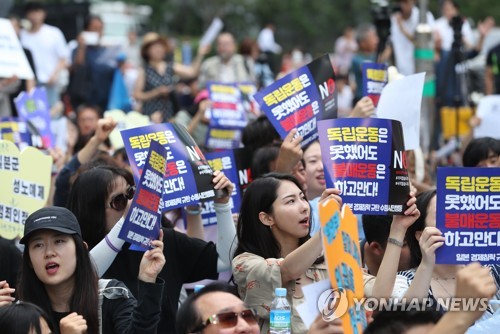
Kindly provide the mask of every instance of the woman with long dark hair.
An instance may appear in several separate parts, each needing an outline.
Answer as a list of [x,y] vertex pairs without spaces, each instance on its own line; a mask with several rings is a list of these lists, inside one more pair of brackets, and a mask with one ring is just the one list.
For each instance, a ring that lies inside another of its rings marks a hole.
[[[119,228],[134,192],[132,175],[127,170],[106,166],[98,166],[80,174],[73,184],[69,198],[68,207],[77,217],[81,227],[83,239],[89,243],[90,249],[103,238],[105,243],[101,242],[91,250],[92,256],[96,261],[99,274],[105,277],[120,279],[136,296],[137,290],[137,274],[143,253],[117,237]],[[230,269],[230,249],[236,233],[231,211],[230,197],[234,187],[225,174],[215,171],[213,181],[214,189],[227,189],[227,195],[214,200],[214,208],[217,220],[217,244],[190,237],[171,228],[163,228],[165,246],[164,253],[167,264],[158,276],[166,281],[166,287],[162,296],[162,314],[158,332],[175,332],[175,320],[181,288],[184,283],[191,283],[206,279],[218,279],[218,273]],[[103,256],[102,249],[113,254]]]
[[[321,232],[310,238],[310,207],[298,181],[292,175],[271,173],[253,181],[247,189],[243,197],[237,227],[238,244],[233,260],[233,275],[241,297],[251,307],[255,307],[260,319],[261,332],[266,333],[269,328],[269,312],[275,287],[287,287],[288,295],[297,301],[305,298],[299,286],[329,278],[322,254]],[[307,331],[298,314],[292,308],[292,333],[303,333]],[[332,197],[341,204],[338,190],[328,189],[323,194],[322,199]]]
[[[260,319],[261,333],[267,333],[269,326],[269,312],[275,288],[286,287],[288,293],[287,297],[292,307],[292,333],[304,333],[308,331],[294,308],[303,301],[302,286],[328,278],[327,269],[322,253],[321,233],[317,233],[310,237],[311,219],[311,208],[300,184],[293,176],[286,174],[270,173],[252,182],[247,189],[242,200],[237,227],[238,244],[232,264],[234,280],[238,287],[240,295],[247,305],[256,309]],[[388,244],[377,278],[367,274],[363,275],[366,296],[389,297],[393,291],[401,249],[402,240],[407,229],[418,217],[419,213],[415,205],[415,197],[411,194],[407,204],[408,208],[403,215],[394,216],[389,237],[394,241]],[[322,194],[319,203],[331,198],[335,200],[341,205],[340,191],[336,189],[325,189]]]
[[[77,217],[81,227],[85,242],[87,242],[90,249],[93,249],[106,235],[116,223],[126,212],[128,201],[132,199],[135,191],[133,176],[128,170],[110,166],[98,166],[87,171],[78,176],[73,185],[68,200],[68,209],[74,213]],[[122,245],[116,245],[118,248]]]
[[121,282],[114,280],[99,280],[89,255],[87,245],[83,242],[79,224],[76,218],[69,210],[59,207],[48,207],[39,210],[29,216],[25,222],[24,236],[20,242],[25,245],[17,296],[23,301],[32,303],[43,309],[49,316],[53,324],[57,324],[55,329],[56,333],[155,333],[160,319],[160,303],[164,282],[156,279],[165,262],[162,240],[152,241],[153,249],[143,254],[138,275],[138,302]]
[[[445,239],[440,230],[436,228],[436,190],[432,190],[421,193],[417,197],[417,206],[422,214],[411,227],[407,230],[406,241],[410,250],[410,264],[413,269],[398,273],[407,278],[408,286],[404,298],[428,298],[433,300],[435,306],[439,303],[454,296],[456,289],[456,274],[464,265],[457,265],[435,264],[435,251],[444,245]],[[492,274],[495,280],[497,287],[500,286],[500,273],[497,266],[491,266]],[[490,306],[484,316],[487,317],[492,313],[493,309]],[[440,310],[446,310],[447,305],[440,304]],[[499,297],[497,292],[496,300]]]
[[39,307],[31,303],[24,302],[1,307],[0,308],[0,326],[3,334],[50,334],[55,330],[47,314]]

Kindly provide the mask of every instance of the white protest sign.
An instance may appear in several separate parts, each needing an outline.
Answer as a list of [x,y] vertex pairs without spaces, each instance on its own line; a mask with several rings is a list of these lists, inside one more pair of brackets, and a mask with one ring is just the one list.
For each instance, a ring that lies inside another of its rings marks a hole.
[[133,111],[126,113],[121,110],[109,110],[104,113],[104,117],[110,117],[114,119],[117,123],[116,127],[111,133],[109,137],[112,145],[115,150],[122,148],[124,145],[120,132],[122,130],[145,126],[150,124],[149,117],[146,115],[140,114],[139,112]]
[[212,43],[215,39],[223,27],[223,23],[221,19],[217,17],[218,18],[214,18],[211,24],[199,42],[200,46],[204,46],[212,44]]
[[390,82],[384,88],[381,94],[377,109],[377,117],[387,119],[399,120],[402,124],[404,137],[405,150],[413,150],[419,147],[420,120],[421,106],[425,76],[425,72],[407,76],[401,79]]
[[321,281],[309,284],[302,287],[303,292],[305,297],[305,302],[300,305],[296,308],[299,314],[308,329],[320,313],[320,311],[318,308],[318,301],[322,293],[332,288],[329,278]]
[[9,78],[16,76],[21,79],[34,79],[34,74],[29,64],[22,47],[10,21],[11,20],[0,18],[0,78]]
[[500,139],[500,95],[490,95],[482,98],[479,103],[476,112],[476,116],[481,119],[481,124],[474,129],[474,138],[489,137]]

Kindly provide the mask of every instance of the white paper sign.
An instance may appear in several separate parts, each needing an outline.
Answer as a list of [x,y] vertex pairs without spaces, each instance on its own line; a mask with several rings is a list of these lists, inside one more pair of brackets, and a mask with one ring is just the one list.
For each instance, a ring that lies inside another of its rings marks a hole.
[[16,76],[21,79],[33,79],[34,75],[17,36],[11,23],[10,20],[0,18],[0,78],[9,78]]
[[305,325],[309,328],[316,318],[320,313],[318,306],[318,301],[322,293],[327,290],[331,288],[331,284],[329,279],[325,280],[306,285],[301,288],[305,297],[305,302],[301,304],[296,308],[299,314]]
[[482,98],[479,103],[477,109],[476,116],[481,119],[481,124],[474,129],[474,138],[489,137],[500,139],[500,95],[490,95]]
[[387,119],[397,120],[401,122],[403,129],[405,150],[411,150],[419,148],[420,120],[421,106],[425,76],[425,73],[417,73],[389,83],[385,86],[381,94],[377,109],[377,117]]
[[210,45],[215,39],[223,27],[223,23],[221,19],[219,18],[215,18],[201,39],[199,44],[202,46]]

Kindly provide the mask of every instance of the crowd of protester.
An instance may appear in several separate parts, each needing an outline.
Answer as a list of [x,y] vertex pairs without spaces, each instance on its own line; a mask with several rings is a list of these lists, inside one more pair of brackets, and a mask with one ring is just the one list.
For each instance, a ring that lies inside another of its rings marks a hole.
[[[282,141],[265,114],[253,118],[243,131],[242,144],[251,160],[252,182],[245,189],[238,216],[231,212],[230,195],[235,187],[221,171],[213,172],[214,189],[226,189],[225,195],[214,200],[217,222],[215,243],[206,238],[198,206],[163,213],[160,239],[152,242],[153,249],[142,253],[118,237],[136,188],[125,150],[114,148],[109,138],[117,123],[103,114],[108,109],[134,110],[148,116],[152,123],[173,122],[184,126],[204,151],[210,102],[206,87],[209,80],[224,83],[254,83],[259,90],[311,61],[311,56],[298,48],[286,52],[275,40],[276,25],[266,24],[256,39],[244,37],[239,45],[230,30],[217,35],[213,56],[210,45],[201,45],[190,63],[175,58],[170,39],[155,32],[146,33],[137,43],[132,33],[129,45],[101,45],[105,22],[98,16],[90,16],[75,41],[68,44],[59,28],[46,24],[46,11],[40,2],[28,2],[23,16],[30,24],[22,30],[17,16],[10,17],[35,75],[35,79],[0,78],[0,116],[17,116],[13,100],[21,91],[29,91],[36,86],[45,88],[53,122],[66,120],[67,130],[56,134],[61,145],[50,151],[56,170],[52,178],[54,190],[45,207],[31,214],[25,222],[23,238],[12,241],[0,238],[0,333],[178,333],[225,332],[269,333],[269,314],[275,288],[285,287],[292,310],[292,333],[343,333],[341,318],[329,321],[318,316],[308,329],[296,310],[304,300],[303,286],[329,278],[321,240],[318,206],[330,199],[342,204],[340,190],[327,188],[319,141],[303,147],[295,129]],[[435,166],[444,161],[433,161],[430,152],[419,165],[416,152],[408,152],[412,189],[407,198],[407,210],[400,216],[363,215],[359,220],[365,297],[434,300],[436,306],[443,299],[454,297],[500,299],[500,266],[436,264],[436,250],[444,245],[444,237],[436,226]],[[339,117],[370,118],[376,111],[371,99],[363,95],[361,65],[365,60],[394,64],[403,76],[415,73],[414,41],[420,14],[414,0],[398,0],[401,10],[391,16],[391,39],[380,54],[377,28],[369,23],[347,28],[337,40],[331,58],[336,73]],[[369,314],[365,333],[465,333],[475,322],[497,317],[497,303],[489,305],[486,311],[446,311],[445,305],[418,311],[386,311]],[[452,95],[439,80],[447,80],[445,72],[453,41],[453,30],[448,22],[460,12],[456,1],[445,0],[441,4],[442,16],[436,20],[428,13],[436,48],[437,104],[450,106]],[[472,139],[470,135],[462,137],[461,166],[500,168],[500,141],[491,137]],[[468,20],[461,27],[464,47],[472,55],[477,54],[494,23],[489,17],[478,25],[479,39],[475,41]],[[499,92],[498,45],[488,53],[485,74],[485,94]],[[217,280],[220,275],[231,280],[214,282],[195,292],[184,285],[206,279]],[[446,143],[444,138],[437,134],[435,150]],[[88,32],[99,37],[91,42]],[[481,120],[475,117],[470,124],[479,124]]]

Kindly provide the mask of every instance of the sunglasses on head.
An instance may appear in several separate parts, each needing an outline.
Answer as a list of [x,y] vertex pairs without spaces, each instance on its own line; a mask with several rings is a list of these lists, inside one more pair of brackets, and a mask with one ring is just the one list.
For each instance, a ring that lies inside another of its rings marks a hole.
[[125,209],[128,203],[128,200],[132,199],[134,196],[136,188],[135,186],[129,186],[127,189],[125,194],[119,194],[112,197],[108,208],[111,208],[117,211],[121,211]]
[[210,317],[201,325],[195,330],[192,332],[199,332],[211,324],[215,325],[219,325],[221,329],[234,327],[237,325],[239,316],[250,325],[257,324],[257,317],[255,313],[252,309],[246,309],[240,312],[226,312],[215,314]]

